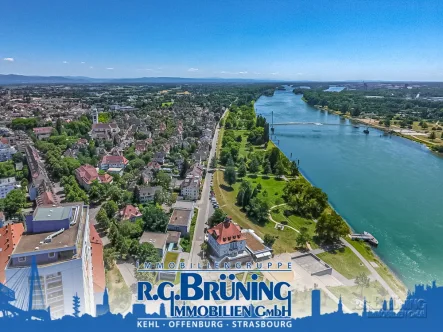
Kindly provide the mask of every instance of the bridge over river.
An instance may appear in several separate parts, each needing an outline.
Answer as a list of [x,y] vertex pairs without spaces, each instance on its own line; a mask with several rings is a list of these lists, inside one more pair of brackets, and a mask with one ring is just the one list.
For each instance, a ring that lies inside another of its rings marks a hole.
[[325,125],[330,126],[354,126],[356,125],[349,124],[331,123],[313,122],[282,122],[278,123],[274,123],[270,126],[276,126],[295,125],[314,125],[321,126]]

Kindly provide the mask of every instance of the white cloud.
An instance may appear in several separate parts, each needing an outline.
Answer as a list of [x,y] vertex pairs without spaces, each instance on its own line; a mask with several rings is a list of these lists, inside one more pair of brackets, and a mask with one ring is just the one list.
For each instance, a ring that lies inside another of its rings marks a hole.
[[113,70],[115,69],[111,67],[109,67],[105,69],[109,70]]
[[302,76],[304,74],[302,73],[297,73],[298,76]]
[[81,64],[85,64],[84,60],[83,62],[82,60]]
[[10,62],[14,62],[14,58],[8,57],[9,58],[5,58],[2,60]]
[[63,64],[68,64],[68,62],[67,61],[63,61]]
[[278,75],[280,73],[278,72],[275,72],[271,73],[271,75]]
[[91,66],[88,68],[92,69],[95,67]]
[[238,74],[243,75],[243,74],[247,74],[249,72],[245,71],[240,71],[242,72],[238,72]]
[[188,72],[195,72],[199,70],[198,68],[190,68],[189,67]]

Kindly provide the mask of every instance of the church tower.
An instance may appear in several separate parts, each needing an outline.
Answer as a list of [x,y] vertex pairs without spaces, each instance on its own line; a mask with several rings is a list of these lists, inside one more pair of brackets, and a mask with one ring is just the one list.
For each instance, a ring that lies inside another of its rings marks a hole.
[[97,124],[99,123],[98,118],[98,112],[97,108],[93,108],[92,110],[92,114],[93,124]]

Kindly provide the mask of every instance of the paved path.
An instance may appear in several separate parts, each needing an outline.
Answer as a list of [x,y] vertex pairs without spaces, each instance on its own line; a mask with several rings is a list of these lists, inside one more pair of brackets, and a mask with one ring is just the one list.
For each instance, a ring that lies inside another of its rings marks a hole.
[[399,298],[389,285],[386,282],[378,273],[374,267],[355,249],[352,245],[345,240],[346,239],[340,238],[341,242],[347,247],[353,251],[354,253],[362,262],[368,269],[372,274],[375,279],[386,289],[391,297],[395,300],[399,300]]
[[[282,224],[281,223],[276,221],[272,218],[271,211],[275,208],[286,205],[286,203],[282,203],[284,204],[281,204],[273,206],[269,209],[269,213],[268,216],[271,221],[278,225]],[[293,227],[288,225],[284,225],[285,228],[289,228],[293,230],[298,233],[301,233],[297,229]]]

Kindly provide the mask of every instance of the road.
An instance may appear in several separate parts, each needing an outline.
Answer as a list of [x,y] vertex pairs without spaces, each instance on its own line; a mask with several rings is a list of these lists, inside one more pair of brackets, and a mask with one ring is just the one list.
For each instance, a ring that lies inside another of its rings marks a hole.
[[[202,260],[200,254],[201,252],[200,247],[204,240],[204,230],[207,225],[206,223],[210,215],[213,211],[211,203],[209,197],[210,189],[210,185],[212,178],[213,174],[208,172],[210,169],[209,164],[210,166],[211,161],[215,154],[217,146],[217,142],[219,133],[219,125],[217,125],[213,138],[210,152],[208,160],[208,164],[206,168],[206,176],[201,193],[201,197],[197,204],[199,211],[194,232],[194,233],[190,255],[188,262],[188,268],[195,268]],[[224,118],[227,111],[223,115]]]

